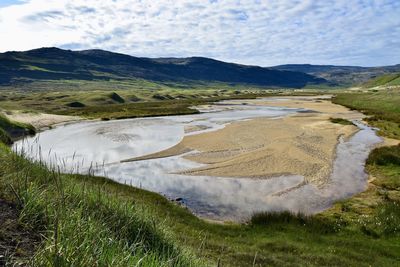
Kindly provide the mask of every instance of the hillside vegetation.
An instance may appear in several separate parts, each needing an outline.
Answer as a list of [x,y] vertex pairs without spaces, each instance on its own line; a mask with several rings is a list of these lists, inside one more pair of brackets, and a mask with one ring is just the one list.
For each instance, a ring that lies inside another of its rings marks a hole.
[[208,58],[197,57],[183,58],[161,58],[155,59],[141,58],[100,50],[71,51],[54,48],[42,48],[23,52],[8,52],[0,54],[0,85],[16,86],[34,81],[57,81],[66,80],[111,82],[115,81],[132,83],[141,82],[141,80],[155,82],[160,84],[177,83],[181,86],[218,82],[230,85],[245,84],[268,87],[302,88],[310,84],[325,84],[325,80],[301,72],[281,71],[255,66],[250,66],[228,63]]
[[379,133],[385,136],[393,138],[400,139],[400,88],[395,89],[390,89],[382,91],[363,93],[338,93],[332,102],[343,105],[352,109],[357,109],[370,116],[365,119],[371,125],[379,128]]
[[274,69],[278,70],[295,71],[302,72],[321,78],[325,79],[333,85],[344,87],[353,86],[359,85],[367,82],[375,77],[384,75],[388,74],[389,75],[400,72],[400,64],[391,66],[373,67],[347,66],[321,65],[299,64],[289,64],[287,65],[283,65],[272,67]]
[[388,74],[380,76],[370,80],[367,82],[363,84],[363,86],[368,88],[380,86],[400,86],[400,73],[395,73],[393,74]]

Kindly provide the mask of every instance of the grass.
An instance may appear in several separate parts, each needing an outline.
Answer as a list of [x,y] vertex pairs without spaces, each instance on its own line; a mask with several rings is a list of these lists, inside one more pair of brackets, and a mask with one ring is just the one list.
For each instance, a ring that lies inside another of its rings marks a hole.
[[372,79],[367,82],[363,84],[363,86],[368,88],[380,86],[396,86],[400,85],[400,73],[396,73],[394,74],[386,74],[378,77],[374,79]]
[[205,104],[215,101],[227,99],[242,99],[276,95],[305,95],[316,94],[312,91],[306,92],[271,90],[239,86],[235,87],[226,87],[226,85],[209,84],[202,87],[198,86],[182,89],[173,84],[151,84],[146,87],[145,81],[134,83],[120,81],[103,83],[76,81],[68,81],[59,85],[57,80],[30,84],[31,92],[27,93],[25,87],[15,89],[8,87],[0,88],[0,108],[7,110],[18,110],[49,113],[64,115],[75,115],[93,119],[113,119],[184,114],[192,114],[198,112],[190,107],[194,105]]
[[35,128],[31,125],[17,122],[13,122],[0,113],[0,141],[6,144],[11,144],[13,139],[15,139],[21,137],[21,136],[34,135],[36,132]]
[[[188,107],[193,104],[222,99],[242,97],[243,98],[253,98],[256,96],[267,95],[268,92],[257,89],[243,89],[239,91],[235,88],[231,88],[227,89],[223,86],[219,88],[207,87],[182,89],[160,84],[152,84],[146,87],[147,83],[141,85],[121,82],[111,82],[105,83],[74,81],[68,81],[64,84],[58,85],[56,81],[39,83],[37,86],[43,86],[43,90],[35,89],[35,81],[30,87],[32,86],[31,92],[27,93],[25,88],[15,88],[6,87],[0,90],[0,107],[7,110],[23,110],[68,115],[79,115],[92,118],[97,118],[108,117],[112,118],[121,117],[134,117],[150,115],[159,115],[178,114],[182,112],[183,114],[194,113]],[[83,87],[82,91],[75,89]]]
[[379,132],[381,135],[397,139],[400,139],[400,89],[387,89],[389,90],[375,92],[361,93],[338,93],[333,100],[334,103],[346,106],[352,109],[359,110],[369,116],[365,119],[371,125],[379,128]]
[[0,142],[4,143],[5,144],[11,144],[12,142],[11,138],[7,132],[1,128],[0,129]]
[[398,146],[382,147],[378,148],[373,151],[369,156],[368,161],[367,159],[367,164],[372,165],[389,166],[393,165],[394,166],[400,165],[400,145],[396,145]]
[[18,203],[20,210],[20,221],[27,227],[41,233],[43,240],[38,246],[34,257],[28,260],[28,264],[34,266],[137,266],[196,266],[200,263],[173,243],[163,231],[162,223],[154,221],[144,208],[132,202],[121,201],[117,195],[111,195],[103,190],[100,185],[87,185],[84,177],[79,178],[72,175],[63,175],[55,170],[50,170],[40,163],[32,163],[22,157],[11,153],[6,147],[2,146],[0,159],[4,164],[1,168],[1,182],[3,186],[0,196]]
[[[370,175],[370,181],[367,190],[349,199],[337,204],[331,209],[324,213],[330,216],[340,216],[347,221],[356,222],[364,233],[373,237],[399,235],[400,211],[400,145],[396,146],[382,147],[375,148],[370,154],[366,162],[366,169]],[[368,115],[366,119],[368,123],[379,128],[378,133],[383,136],[398,139],[400,138],[400,90],[395,88],[382,91],[358,93],[341,93],[336,96],[333,101],[339,104],[344,105],[352,109],[360,110]]]
[[336,123],[344,125],[355,125],[352,122],[346,119],[340,118],[330,118],[330,120],[332,123]]

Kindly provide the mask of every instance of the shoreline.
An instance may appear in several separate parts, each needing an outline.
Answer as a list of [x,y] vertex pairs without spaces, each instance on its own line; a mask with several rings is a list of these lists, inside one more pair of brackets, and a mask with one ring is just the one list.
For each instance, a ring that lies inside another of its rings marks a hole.
[[315,112],[300,112],[296,114],[283,117],[267,118],[263,117],[229,123],[223,128],[215,131],[190,135],[186,135],[180,143],[168,149],[151,154],[121,161],[126,162],[175,156],[184,154],[184,158],[207,166],[184,171],[180,174],[222,177],[264,179],[279,176],[283,173],[304,176],[306,181],[319,186],[328,182],[340,137],[349,138],[359,130],[356,126],[336,124],[329,121],[329,117],[339,117],[347,119],[362,119],[364,115],[356,111],[351,111],[345,107],[331,103],[330,99],[323,96],[307,97],[279,97],[280,101],[273,102],[273,98],[242,101],[254,105],[259,105],[294,108],[304,108]]

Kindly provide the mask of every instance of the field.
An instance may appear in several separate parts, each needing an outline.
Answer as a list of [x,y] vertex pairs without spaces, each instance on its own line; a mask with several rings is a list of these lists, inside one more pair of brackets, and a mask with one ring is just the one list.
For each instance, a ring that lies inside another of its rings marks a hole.
[[13,86],[6,86],[0,87],[0,109],[7,110],[22,110],[26,112],[40,112],[65,115],[76,115],[88,118],[101,118],[105,119],[164,115],[196,113],[190,106],[212,101],[235,98],[254,98],[258,96],[270,95],[271,91],[242,86],[232,87],[216,84],[209,84],[205,86],[193,85],[183,89],[172,84],[153,83],[148,81],[124,82],[69,81],[54,81],[42,82],[33,82],[29,85],[30,91],[28,92],[25,87]]
[[379,133],[384,136],[393,138],[400,139],[400,97],[400,89],[390,89],[383,91],[364,93],[339,93],[333,100],[333,102],[350,108],[359,110],[370,116],[366,119],[370,125],[380,128]]
[[241,86],[243,85],[229,86],[227,84],[207,83],[203,85],[195,84],[187,84],[184,89],[181,84],[157,83],[143,80],[135,81],[111,81],[107,82],[70,80],[66,81],[35,81],[29,84],[29,92],[24,85],[0,86],[0,110],[6,111],[19,110],[25,112],[36,112],[64,115],[75,115],[90,119],[116,119],[153,116],[184,114],[192,114],[197,112],[191,106],[227,99],[246,99],[274,95],[305,95],[316,94],[315,90],[300,91],[284,90],[267,90],[261,87]]
[[[119,184],[99,177],[62,174],[55,170],[48,169],[39,163],[33,163],[11,152],[7,146],[0,145],[0,184],[0,198],[9,203],[16,215],[14,220],[18,227],[9,226],[0,230],[0,255],[6,252],[7,260],[22,262],[28,261],[35,266],[105,265],[124,266],[128,265],[151,266],[338,266],[394,266],[400,263],[400,232],[399,163],[400,159],[399,146],[374,149],[367,162],[367,169],[374,178],[366,191],[350,199],[339,203],[323,213],[310,217],[285,213],[263,213],[255,215],[248,223],[240,224],[232,223],[222,224],[200,220],[183,207],[157,194]],[[334,100],[380,118],[369,122],[378,122],[384,125],[399,124],[395,119],[399,117],[396,95],[380,93],[368,94],[339,94]],[[392,128],[382,129],[381,134],[394,137]],[[36,251],[33,255],[30,248],[23,245],[27,243],[35,244]],[[172,100],[159,100],[165,104]]]

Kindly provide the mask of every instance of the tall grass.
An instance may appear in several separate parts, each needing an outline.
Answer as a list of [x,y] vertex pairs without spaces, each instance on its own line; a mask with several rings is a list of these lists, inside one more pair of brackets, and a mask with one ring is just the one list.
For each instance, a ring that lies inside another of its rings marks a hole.
[[21,211],[20,220],[28,227],[43,234],[43,240],[34,256],[29,262],[29,266],[199,266],[200,262],[195,260],[172,241],[163,226],[158,220],[154,220],[141,206],[127,200],[123,201],[116,196],[112,196],[100,186],[87,186],[83,177],[62,174],[56,169],[49,169],[41,163],[33,163],[28,161],[21,155],[16,155],[2,145],[0,156],[1,164],[0,183],[5,187],[1,190],[0,197],[11,199],[19,204]]
[[387,165],[391,165],[391,164],[400,166],[400,144],[396,146],[385,147],[381,147],[373,150],[370,154],[367,160],[367,164]]
[[393,138],[400,139],[400,89],[389,89],[384,91],[380,91],[375,93],[339,93],[332,100],[334,103],[342,105],[352,109],[358,110],[370,116],[365,119],[372,125],[379,128],[379,133],[385,136]]
[[289,211],[279,211],[275,212],[261,212],[253,214],[250,220],[250,225],[262,225],[266,226],[271,225],[284,224],[288,225],[289,224],[306,228],[307,230],[320,233],[332,233],[340,231],[342,226],[340,222],[334,222],[333,220],[329,220],[325,218],[315,217],[317,216],[311,216],[300,213],[293,213]]
[[12,140],[13,139],[18,138],[22,136],[33,135],[36,133],[36,130],[32,125],[11,121],[3,115],[0,112],[0,141],[6,144],[10,144]]
[[0,142],[1,142],[5,144],[11,144],[12,142],[12,141],[9,135],[6,131],[1,128],[0,129]]
[[330,118],[330,120],[332,123],[336,123],[344,125],[355,125],[352,122],[346,119],[340,118]]

